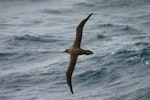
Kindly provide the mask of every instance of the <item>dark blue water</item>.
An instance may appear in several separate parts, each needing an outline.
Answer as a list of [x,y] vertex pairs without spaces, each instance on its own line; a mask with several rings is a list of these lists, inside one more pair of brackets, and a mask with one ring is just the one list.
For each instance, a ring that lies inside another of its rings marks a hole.
[[[150,100],[150,27],[150,0],[93,0],[95,1],[87,0],[43,0],[0,0],[0,100],[74,100]],[[72,45],[75,37],[75,29],[81,20],[92,12],[95,13],[86,24],[84,28],[82,47],[85,49],[89,49],[95,53],[92,55],[79,57],[72,78],[73,83],[74,95],[71,94],[67,85],[65,75],[70,59],[69,55],[62,53],[65,49]]]

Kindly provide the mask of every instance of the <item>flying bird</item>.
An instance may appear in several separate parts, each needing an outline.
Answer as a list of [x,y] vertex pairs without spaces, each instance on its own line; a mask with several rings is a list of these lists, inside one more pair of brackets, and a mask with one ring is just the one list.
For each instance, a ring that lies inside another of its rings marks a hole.
[[81,48],[80,47],[81,42],[82,38],[82,34],[84,25],[88,19],[92,16],[93,13],[92,13],[89,15],[81,21],[79,25],[77,26],[76,31],[76,35],[75,40],[72,46],[72,47],[69,48],[65,50],[65,52],[70,54],[70,62],[68,68],[66,72],[66,75],[67,83],[69,87],[72,94],[73,94],[73,90],[71,78],[72,78],[72,74],[75,67],[76,62],[79,55],[88,55],[93,54],[93,52],[89,50],[85,50]]

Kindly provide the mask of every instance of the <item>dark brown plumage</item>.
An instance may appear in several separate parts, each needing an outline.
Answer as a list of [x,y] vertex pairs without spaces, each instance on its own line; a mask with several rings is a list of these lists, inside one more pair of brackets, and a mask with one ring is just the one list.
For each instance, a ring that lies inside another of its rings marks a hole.
[[82,38],[82,34],[84,25],[88,19],[89,19],[92,14],[91,12],[91,14],[81,21],[79,25],[77,26],[76,31],[76,37],[72,47],[69,48],[64,51],[70,54],[70,61],[66,74],[67,83],[69,87],[72,94],[73,94],[73,90],[71,78],[72,78],[73,71],[78,57],[78,55],[86,54],[85,55],[93,54],[93,52],[89,50],[85,50],[80,48]]

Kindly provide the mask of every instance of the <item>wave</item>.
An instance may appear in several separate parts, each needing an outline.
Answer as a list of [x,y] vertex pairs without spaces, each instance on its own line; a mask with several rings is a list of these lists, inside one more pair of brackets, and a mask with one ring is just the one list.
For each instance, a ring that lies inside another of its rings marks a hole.
[[150,44],[146,42],[138,42],[134,44],[135,47],[142,48],[150,46]]
[[105,23],[103,24],[99,24],[97,28],[102,28],[104,30],[103,33],[104,34],[109,34],[110,36],[117,35],[122,35],[120,36],[125,35],[142,35],[143,33],[143,32],[129,25],[125,25],[117,24],[110,23],[106,24]]
[[[44,22],[40,19],[33,19],[31,20],[26,20],[22,22],[14,23],[0,23],[0,28],[4,28],[11,27],[9,28],[16,27],[29,27],[41,24]],[[19,16],[18,19],[20,19]],[[13,19],[14,19],[14,18],[13,17]]]
[[[83,73],[82,73],[74,78],[75,82],[80,83],[81,86],[85,86],[89,85],[87,86],[93,85],[97,85],[95,86],[99,85],[97,86],[102,85],[100,86],[111,84],[117,81],[117,80],[121,80],[119,79],[123,77],[122,76],[121,73],[118,72],[114,70],[110,72],[109,73],[108,68],[103,68],[95,70],[90,70]],[[119,83],[122,84],[122,83],[123,82]]]
[[101,34],[98,34],[97,37],[99,39],[105,39],[107,37]]
[[72,6],[79,7],[89,7],[87,8],[95,6],[95,4],[91,2],[92,3],[84,2],[78,2],[80,3],[76,3]]
[[0,56],[0,58],[1,60],[6,58],[7,57],[13,56],[17,54],[18,53],[8,52],[4,52],[2,53],[1,51]]
[[37,50],[26,50],[18,48],[16,48],[16,51],[6,52],[1,52],[0,55],[0,60],[2,61],[6,60],[15,61],[21,61],[19,60],[23,61],[21,60],[26,61],[35,61],[43,57],[47,57],[45,56],[49,55],[49,57],[52,52],[55,53],[57,53],[55,51],[41,50],[35,49]]
[[138,54],[137,51],[129,50],[120,50],[114,54],[113,57],[118,58],[123,58],[121,59],[125,58],[128,58],[136,56]]
[[[118,63],[124,64],[124,63],[129,65],[131,66],[135,65],[140,64],[148,65],[150,60],[150,55],[149,57],[150,53],[150,48],[149,44],[145,43],[135,43],[136,46],[142,45],[142,47],[140,49],[136,50],[131,50],[123,49],[125,50],[120,50],[113,55],[112,55],[116,62],[116,63],[120,64]],[[145,47],[146,46],[148,47]]]
[[147,47],[139,51],[139,56],[142,58],[149,58],[150,60],[150,55],[149,57],[150,53],[149,50],[150,52],[150,46],[148,47]]
[[118,6],[120,10],[120,8],[129,7],[127,8],[132,7],[130,8],[134,7],[137,7],[143,5],[148,5],[150,2],[149,0],[135,0],[134,2],[131,0],[122,1],[120,0],[112,0],[106,1],[104,0],[96,3],[102,4],[104,4],[100,6],[105,8],[109,7],[110,8],[114,7],[112,8],[118,8]]
[[[70,34],[66,36],[65,32],[69,32],[72,31],[72,26],[68,28],[70,24],[74,25],[76,20],[71,20],[75,16],[67,16],[72,15],[79,17],[78,15],[86,13],[88,9],[96,8],[95,11],[95,16],[92,17],[92,21],[97,22],[89,28],[87,26],[88,31],[94,27],[94,34],[83,34],[88,37],[83,40],[83,47],[93,50],[95,53],[90,56],[85,58],[82,55],[83,60],[78,59],[77,66],[72,80],[74,85],[75,93],[79,97],[75,99],[81,98],[89,100],[91,94],[93,99],[99,98],[109,100],[122,100],[126,99],[131,100],[135,100],[140,99],[145,100],[149,100],[150,96],[149,97],[150,90],[149,86],[150,64],[150,38],[149,34],[142,34],[148,31],[142,25],[149,26],[148,15],[148,5],[144,6],[142,2],[149,4],[149,0],[128,0],[123,1],[119,0],[101,0],[92,1],[88,0],[84,1],[80,1],[74,0],[72,3],[64,0],[60,2],[53,0],[45,0],[48,2],[44,2],[41,0],[23,0],[24,3],[19,3],[23,1],[15,0],[0,0],[5,2],[5,6],[10,8],[4,8],[2,14],[4,14],[1,19],[5,19],[0,25],[2,29],[1,33],[7,33],[0,36],[1,39],[0,64],[1,65],[0,82],[2,88],[1,97],[3,96],[11,98],[12,95],[16,95],[11,99],[15,100],[20,98],[24,100],[28,94],[28,99],[39,98],[43,99],[43,94],[46,98],[59,99],[63,99],[69,92],[66,80],[65,74],[69,61],[68,55],[63,55],[58,52],[62,49],[66,48],[66,46],[73,43],[74,35]],[[37,34],[34,30],[40,27],[48,30],[41,30],[45,34],[39,33]],[[65,18],[62,23],[65,22],[66,28],[61,25],[59,19]],[[7,16],[8,11],[13,7],[11,14],[15,17]],[[25,8],[20,5],[24,4],[34,9],[28,10],[31,8]],[[50,29],[53,33],[47,33],[51,25],[54,25]],[[14,11],[15,7],[17,9],[21,7],[19,11]],[[58,33],[53,31],[58,28],[59,28]],[[131,9],[127,7],[137,6]],[[98,7],[105,7],[102,9],[98,9]],[[25,30],[29,28],[29,32]],[[13,5],[18,5],[17,8]],[[59,96],[56,94],[60,92]],[[71,96],[66,99],[72,98]],[[8,4],[7,1],[11,1]],[[54,26],[56,23],[57,27]],[[60,32],[65,31],[61,34]],[[31,92],[35,91],[34,94]],[[57,7],[56,5],[61,5]]]
[[46,13],[47,13],[50,14],[48,13],[53,14],[59,14],[64,13],[62,11],[54,9],[45,9],[41,12]]
[[[120,72],[125,69],[126,70],[131,70],[128,72],[132,72],[133,69],[137,71],[139,71],[140,70],[136,70],[138,66],[143,65],[149,66],[150,64],[150,46],[147,47],[140,50],[133,50],[123,49],[119,50],[115,53],[111,55],[106,55],[102,57],[95,57],[91,59],[96,65],[94,66],[98,66],[95,68],[90,70],[86,69],[85,70],[85,71],[81,73],[76,76],[75,77],[75,82],[78,82],[82,84],[80,85],[91,84],[101,84],[105,83],[106,84],[110,84],[118,80],[119,80],[124,77]],[[135,76],[141,77],[135,72],[133,72]],[[145,69],[147,67],[143,67],[143,72]],[[144,71],[143,74],[146,74]]]
[[49,14],[62,14],[72,12],[73,10],[63,8],[61,9],[47,9],[49,8],[41,10],[42,13]]
[[[0,55],[0,60],[9,60],[16,61],[14,60],[18,61],[22,60],[27,61],[35,61],[33,60],[37,61],[35,60],[40,59],[43,57],[47,57],[47,55],[54,54],[59,51],[56,51],[52,48],[50,47],[55,45],[55,43],[60,43],[61,46],[62,37],[58,36],[59,37],[55,36],[46,36],[48,35],[41,36],[25,35],[20,36],[16,36],[12,35],[14,36],[9,36],[5,38],[5,41],[4,41],[6,45],[3,51],[5,52],[2,52],[1,50]],[[42,47],[46,47],[47,48],[42,48]]]
[[[77,79],[80,83],[85,82],[87,80],[89,81],[87,83],[89,84],[89,82],[91,82],[96,84],[98,82],[103,79],[104,76],[106,76],[107,73],[106,73],[106,68],[103,68],[98,70],[89,70],[89,71],[86,71],[80,74],[74,78]],[[100,79],[98,80],[98,79]],[[89,80],[88,80],[89,79]]]
[[120,29],[124,31],[133,29],[131,26],[127,25],[116,24],[110,23],[102,23],[104,24],[100,24],[99,23],[98,28],[113,28]]
[[126,93],[122,94],[118,97],[112,97],[111,100],[121,100],[125,98],[128,100],[149,100],[150,96],[149,97],[150,89],[149,87],[145,87],[147,88],[133,89],[133,90]]
[[[61,39],[57,39],[57,37],[53,36],[36,36],[28,35],[25,35],[21,36],[13,36],[13,40],[22,41],[26,41],[39,42],[52,42],[61,41]],[[12,39],[11,38],[11,40],[12,40]]]
[[18,2],[22,2],[26,1],[31,2],[37,2],[44,1],[48,1],[46,0],[20,0],[22,1],[18,0],[0,0],[0,1],[7,2],[14,2],[14,1]]
[[24,53],[20,51],[21,52],[15,52],[11,51],[13,52],[8,52],[0,53],[0,60],[14,60],[14,61],[18,59],[19,60],[21,59],[19,58],[23,58],[29,56],[30,56],[32,55],[28,53]]
[[106,28],[111,28],[116,27],[120,27],[122,25],[117,25],[110,23],[102,23],[104,24],[100,24],[96,27],[99,28],[103,27]]

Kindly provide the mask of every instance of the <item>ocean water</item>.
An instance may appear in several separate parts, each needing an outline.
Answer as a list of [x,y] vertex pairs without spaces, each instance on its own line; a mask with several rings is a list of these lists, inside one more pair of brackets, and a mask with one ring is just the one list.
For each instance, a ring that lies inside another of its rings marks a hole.
[[[76,0],[4,0],[0,0],[0,100],[150,100],[150,0]],[[65,74],[69,63],[70,58],[68,54],[62,53],[65,49],[72,45],[75,37],[75,29],[81,20],[92,12],[94,13],[85,25],[83,35],[82,44],[82,48],[91,50],[95,54],[87,56],[79,56],[72,78],[74,93],[72,96],[66,82]]]

